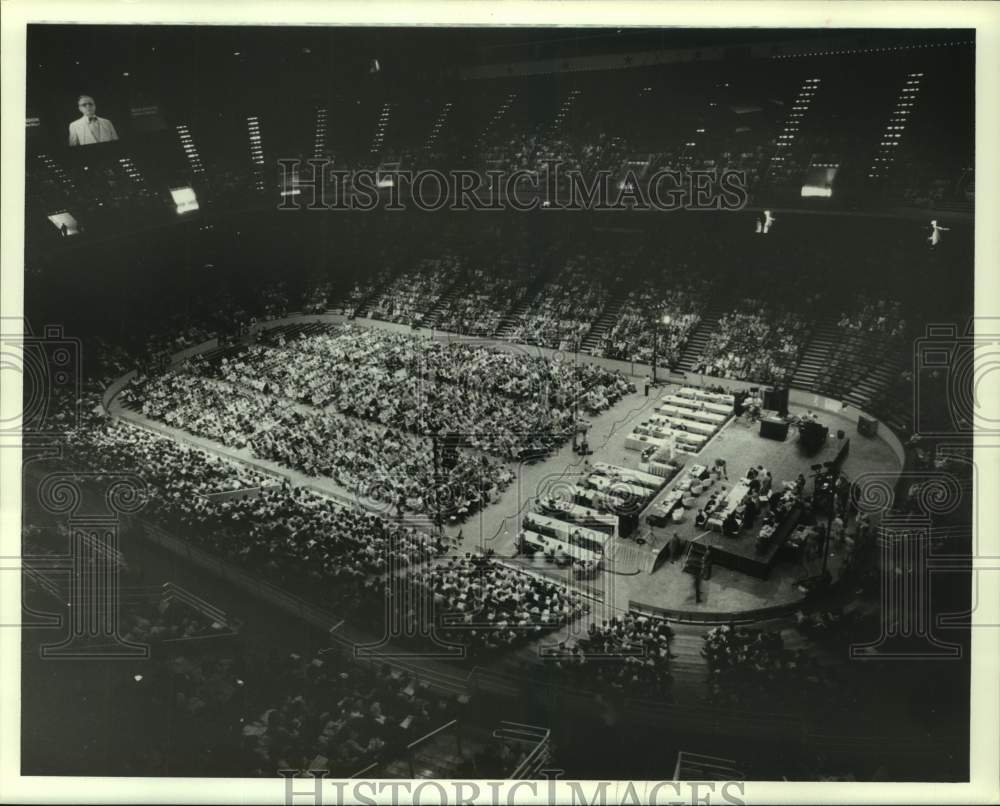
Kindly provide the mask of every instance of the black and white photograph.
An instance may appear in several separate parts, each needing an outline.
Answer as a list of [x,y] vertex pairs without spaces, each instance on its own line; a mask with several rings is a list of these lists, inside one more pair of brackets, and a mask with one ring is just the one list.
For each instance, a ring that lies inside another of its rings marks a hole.
[[131,20],[143,4],[107,4],[94,21],[20,4],[16,37],[5,18],[4,173],[18,178],[4,198],[2,361],[4,755],[0,799],[75,800],[105,780],[86,802],[192,802],[203,797],[262,803],[755,803],[754,782],[775,782],[777,802],[998,802],[996,466],[1000,441],[1000,312],[996,292],[996,123],[997,16],[980,4],[871,3],[872,14],[794,3],[719,4],[715,18],[671,16],[669,2],[642,13],[588,18],[550,7],[544,19],[451,15],[328,18],[310,5],[271,20],[175,13]]

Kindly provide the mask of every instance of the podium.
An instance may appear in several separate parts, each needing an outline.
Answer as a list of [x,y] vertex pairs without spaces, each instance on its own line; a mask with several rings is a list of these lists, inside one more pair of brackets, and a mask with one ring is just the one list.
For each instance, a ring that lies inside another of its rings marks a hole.
[[763,438],[771,439],[779,441],[785,441],[787,437],[789,428],[788,422],[781,418],[775,417],[763,417],[760,421],[759,435]]
[[803,448],[810,454],[817,452],[827,440],[829,433],[829,428],[813,421],[808,421],[799,424],[799,441]]

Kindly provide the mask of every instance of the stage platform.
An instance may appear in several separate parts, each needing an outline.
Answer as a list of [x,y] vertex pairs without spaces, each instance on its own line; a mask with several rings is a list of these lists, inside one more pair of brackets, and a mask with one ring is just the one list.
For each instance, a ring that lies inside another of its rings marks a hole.
[[761,579],[767,578],[787,540],[798,524],[800,512],[797,507],[777,529],[774,537],[764,551],[758,551],[755,530],[746,530],[735,536],[727,536],[713,530],[696,535],[680,536],[686,548],[689,543],[696,542],[711,548],[712,563]]

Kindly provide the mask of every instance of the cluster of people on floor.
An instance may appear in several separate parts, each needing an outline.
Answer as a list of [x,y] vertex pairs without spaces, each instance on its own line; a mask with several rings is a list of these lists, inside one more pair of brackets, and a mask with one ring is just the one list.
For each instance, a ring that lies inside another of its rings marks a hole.
[[271,396],[238,384],[181,371],[135,381],[123,394],[123,402],[152,419],[311,476],[328,478],[343,490],[416,513],[448,512],[458,517],[466,517],[494,498],[513,481],[512,471],[484,455],[458,451],[452,467],[435,472],[432,441],[394,428],[370,423],[330,411],[297,405],[287,399]]
[[552,662],[561,675],[567,675],[573,682],[600,689],[610,687],[630,696],[657,698],[669,697],[672,680],[670,669],[671,649],[674,633],[666,621],[629,611],[622,617],[615,616],[598,624],[592,621],[588,626],[587,636],[561,643],[559,653]]
[[439,635],[447,640],[465,645],[474,653],[490,652],[514,647],[560,627],[590,610],[581,594],[547,579],[500,564],[484,556],[469,556],[444,560],[435,565],[416,569],[407,577],[407,584],[421,586],[433,596],[434,611],[439,620]]
[[324,409],[419,435],[459,434],[464,445],[505,459],[519,459],[554,449],[570,437],[577,411],[597,414],[615,404],[635,386],[622,375],[587,364],[455,342],[448,344],[412,335],[347,326],[327,333],[305,335],[286,344],[278,337],[221,360],[218,365],[195,363],[191,370],[270,397],[279,396],[316,409]]

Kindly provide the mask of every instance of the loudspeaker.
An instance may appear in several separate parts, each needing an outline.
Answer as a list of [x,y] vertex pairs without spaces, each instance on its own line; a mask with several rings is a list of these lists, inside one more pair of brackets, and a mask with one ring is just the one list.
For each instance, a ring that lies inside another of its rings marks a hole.
[[868,437],[872,437],[876,436],[878,429],[878,420],[861,415],[858,420],[857,429],[859,434]]
[[761,418],[760,425],[759,435],[764,438],[773,439],[779,441],[784,441],[787,437],[789,426],[787,421],[775,418]]

